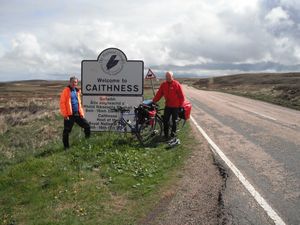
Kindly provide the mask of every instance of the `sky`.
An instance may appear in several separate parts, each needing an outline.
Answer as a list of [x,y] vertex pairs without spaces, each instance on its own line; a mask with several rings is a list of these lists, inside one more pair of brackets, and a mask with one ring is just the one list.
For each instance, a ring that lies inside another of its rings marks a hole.
[[209,76],[216,76],[241,73],[260,72],[281,72],[300,71],[300,5],[300,1],[294,0],[165,0],[111,0],[85,1],[75,0],[71,1],[61,0],[44,1],[40,0],[0,0],[0,81],[27,80],[31,79],[66,80],[72,74],[81,75],[81,60],[96,60],[101,52],[106,49],[112,47],[122,50],[126,55],[128,60],[144,60],[145,71],[150,67],[157,75],[161,75],[168,70],[172,70],[176,76],[190,76],[194,77]]

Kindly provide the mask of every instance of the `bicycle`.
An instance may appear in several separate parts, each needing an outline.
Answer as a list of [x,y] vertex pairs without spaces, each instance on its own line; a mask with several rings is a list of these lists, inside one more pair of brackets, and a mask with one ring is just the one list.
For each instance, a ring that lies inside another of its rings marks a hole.
[[[175,121],[176,123],[176,131],[174,136],[169,140],[167,140],[169,145],[169,147],[173,147],[179,144],[180,144],[180,140],[176,137],[176,134],[183,128],[185,124],[187,119],[189,119],[189,117],[191,109],[191,104],[187,101],[186,100],[183,107],[179,109],[178,116],[177,120]],[[164,115],[160,115],[159,111],[160,112],[164,110],[165,109],[159,109],[159,106],[151,100],[145,100],[143,103],[144,107],[148,108],[149,109],[155,109],[156,112],[155,117],[156,120],[160,122],[158,123],[165,124],[163,123],[164,119]],[[169,127],[169,133],[172,137],[172,124],[173,122],[170,116]],[[189,104],[189,107],[185,107],[188,106]]]
[[138,106],[135,110],[137,115],[137,120],[141,125],[140,132],[141,136],[143,139],[143,141],[147,142],[147,144],[153,143],[154,141],[158,141],[162,134],[163,122],[157,113],[158,107],[154,104],[147,104],[147,101],[144,101],[143,103]]
[[144,109],[142,104],[138,105],[140,106],[134,108],[134,124],[132,121],[124,119],[124,114],[127,113],[129,114],[130,110],[129,108],[119,106],[115,108],[110,108],[111,111],[115,112],[119,112],[120,114],[119,118],[113,121],[109,129],[110,137],[115,137],[116,140],[120,141],[124,141],[128,139],[126,135],[130,132],[133,136],[134,134],[142,146],[145,146],[151,143],[156,137],[161,136],[162,132],[162,122],[157,120],[157,117],[145,114]]
[[[160,112],[165,110],[163,109],[165,108],[159,108],[159,105],[155,103],[154,104],[152,100],[147,100],[143,101],[143,106],[149,110],[154,109],[155,109],[157,113],[156,114],[157,119],[161,121],[162,125],[163,123],[163,119],[164,115],[161,115]],[[184,118],[184,113],[183,109],[180,109],[179,112],[178,117],[176,121],[176,125],[177,129],[176,132],[177,132],[185,125],[186,121]],[[169,126],[171,130],[172,128],[172,121],[170,117]]]

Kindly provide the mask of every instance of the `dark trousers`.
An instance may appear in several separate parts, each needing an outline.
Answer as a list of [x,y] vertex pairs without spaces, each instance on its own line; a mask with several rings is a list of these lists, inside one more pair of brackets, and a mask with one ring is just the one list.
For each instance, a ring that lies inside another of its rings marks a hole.
[[164,124],[164,134],[167,139],[169,137],[169,133],[170,119],[171,117],[172,122],[171,137],[174,137],[176,135],[176,131],[177,127],[176,126],[176,121],[178,118],[178,116],[179,108],[165,107],[164,112],[164,116],[163,120]]
[[69,148],[69,134],[71,131],[74,124],[75,123],[76,123],[81,127],[84,129],[85,136],[87,139],[90,135],[90,126],[86,119],[82,118],[81,117],[76,115],[77,116],[70,116],[68,120],[66,119],[64,119],[64,123],[63,138],[63,143],[65,148]]

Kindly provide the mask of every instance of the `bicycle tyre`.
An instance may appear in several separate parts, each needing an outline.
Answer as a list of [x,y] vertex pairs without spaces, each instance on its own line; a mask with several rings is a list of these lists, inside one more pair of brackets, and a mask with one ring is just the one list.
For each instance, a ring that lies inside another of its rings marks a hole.
[[141,144],[145,146],[150,144],[159,137],[161,137],[162,133],[162,121],[156,117],[151,121],[152,120],[146,120],[140,127],[138,134],[138,140],[139,140]]
[[114,120],[109,129],[109,138],[110,140],[119,142],[121,141],[123,142],[127,140],[127,134],[128,128],[125,122],[119,119],[115,119],[117,120]]

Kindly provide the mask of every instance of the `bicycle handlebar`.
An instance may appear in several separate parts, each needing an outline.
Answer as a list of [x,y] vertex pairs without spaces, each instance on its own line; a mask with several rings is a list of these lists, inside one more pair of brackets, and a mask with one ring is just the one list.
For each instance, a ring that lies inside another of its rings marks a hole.
[[159,110],[158,106],[159,108],[158,104],[157,104],[153,102],[152,101],[151,105],[142,104],[142,107],[149,109],[155,108],[153,109],[158,110]]
[[[122,112],[120,113],[130,112],[130,108],[128,107],[117,106],[115,107],[110,107],[109,109],[114,112]],[[163,109],[159,109],[159,105],[153,102],[152,101],[151,105],[141,104],[138,106],[141,107],[145,108],[150,109],[154,108],[156,111],[160,111]],[[139,107],[134,107],[134,109],[136,109]]]

